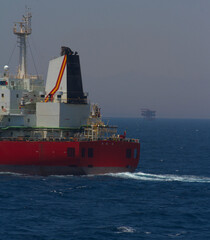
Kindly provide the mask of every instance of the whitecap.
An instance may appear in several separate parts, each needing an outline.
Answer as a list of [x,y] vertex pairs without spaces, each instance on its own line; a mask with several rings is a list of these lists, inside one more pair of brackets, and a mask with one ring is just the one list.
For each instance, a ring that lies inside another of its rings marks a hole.
[[175,238],[185,234],[187,233],[184,231],[180,232],[171,234],[168,234],[169,237]]
[[75,176],[73,175],[49,175],[49,177],[63,178],[71,178]]
[[179,182],[204,183],[210,183],[210,178],[208,177],[197,176],[189,175],[181,175],[163,174],[152,174],[140,172],[135,172],[137,173],[120,173],[106,174],[113,177],[128,179],[131,179],[143,181],[159,181],[164,182],[162,181],[169,182],[175,181]]
[[26,175],[21,173],[7,172],[0,172],[0,175],[7,175],[20,176],[26,176]]
[[117,228],[118,232],[116,233],[134,233],[135,231],[135,229],[131,227],[127,226],[121,226]]

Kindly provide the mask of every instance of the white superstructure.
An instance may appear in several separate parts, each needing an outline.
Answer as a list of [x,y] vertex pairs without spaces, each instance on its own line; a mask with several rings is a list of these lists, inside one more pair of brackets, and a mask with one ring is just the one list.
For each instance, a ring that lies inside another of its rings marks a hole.
[[27,72],[27,37],[32,33],[31,24],[31,13],[26,13],[21,22],[15,23],[13,32],[18,38],[20,52],[19,53],[19,65],[17,74],[15,75],[10,74],[9,70],[9,66],[5,65],[3,74],[0,78],[0,136],[4,136],[5,132],[7,137],[22,136],[26,136],[39,132],[38,135],[46,137],[50,131],[48,129],[79,129],[83,126],[86,125],[90,116],[90,105],[87,100],[87,95],[83,91],[82,80],[80,67],[79,54],[72,52],[68,47],[61,47],[61,56],[50,61],[47,76],[46,86],[44,86],[44,82],[39,76],[29,75]]

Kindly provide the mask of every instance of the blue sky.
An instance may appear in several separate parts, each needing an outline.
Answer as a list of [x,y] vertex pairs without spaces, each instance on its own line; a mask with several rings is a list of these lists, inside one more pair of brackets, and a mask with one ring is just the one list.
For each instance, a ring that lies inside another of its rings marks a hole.
[[[38,72],[46,77],[49,60],[60,54],[60,46],[65,45],[80,53],[84,90],[89,92],[89,97],[92,102],[100,104],[104,116],[140,117],[140,108],[146,107],[157,110],[157,117],[180,118],[210,118],[210,1],[204,0],[176,0],[172,1],[164,0],[73,0],[10,0],[1,2],[0,19],[1,42],[0,47],[0,68],[7,64],[17,38],[12,33],[13,22],[21,20],[21,17],[25,10],[25,5],[31,8],[32,16],[32,26],[33,32],[29,39]],[[10,63],[11,71],[15,72],[18,59],[18,50],[17,48]],[[34,73],[36,72],[29,52],[29,72]]]

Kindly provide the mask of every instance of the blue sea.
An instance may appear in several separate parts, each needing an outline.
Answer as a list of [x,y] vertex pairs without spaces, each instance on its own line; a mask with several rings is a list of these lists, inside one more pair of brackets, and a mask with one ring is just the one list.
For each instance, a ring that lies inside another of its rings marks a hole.
[[141,239],[170,240],[182,239],[199,240],[210,239],[210,120],[190,120],[156,119],[152,122],[139,119],[110,118],[108,123],[119,126],[120,134],[126,129],[128,137],[140,138],[141,144],[141,154],[139,166],[135,173],[128,173],[110,174],[98,176],[52,176],[46,177],[21,175],[8,173],[0,174],[0,240],[18,240],[22,239],[33,240],[65,240],[69,239],[90,240],[125,240]]

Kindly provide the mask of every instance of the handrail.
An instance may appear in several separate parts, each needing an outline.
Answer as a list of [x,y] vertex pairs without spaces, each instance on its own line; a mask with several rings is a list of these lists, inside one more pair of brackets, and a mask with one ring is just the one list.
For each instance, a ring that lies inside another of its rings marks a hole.
[[2,137],[1,136],[0,141],[17,141],[34,142],[38,142],[36,141],[43,142],[82,142],[86,141],[90,142],[99,141],[104,141],[121,142],[132,142],[139,143],[139,139],[132,139],[110,138],[101,138],[93,140],[92,139],[84,138],[54,138],[50,137],[46,138],[41,138],[23,137]]

